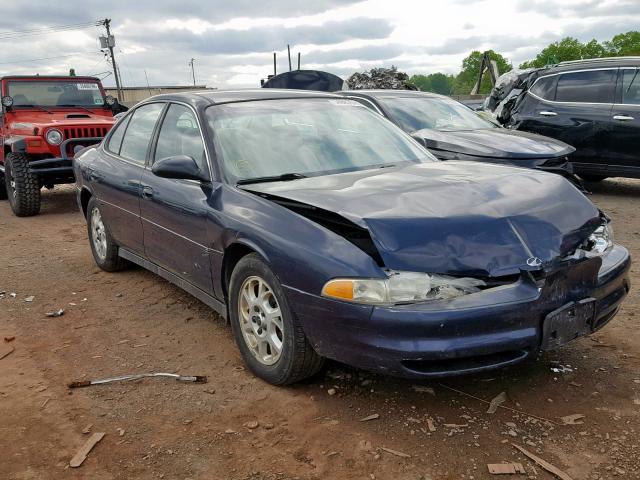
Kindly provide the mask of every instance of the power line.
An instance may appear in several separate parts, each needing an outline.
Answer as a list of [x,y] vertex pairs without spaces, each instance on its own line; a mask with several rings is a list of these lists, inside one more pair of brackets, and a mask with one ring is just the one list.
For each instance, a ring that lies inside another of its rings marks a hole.
[[87,22],[75,24],[62,25],[38,28],[16,31],[0,32],[0,39],[5,39],[36,35],[44,35],[64,31],[83,29],[95,26],[99,26],[103,24],[102,21],[93,21],[91,22]]
[[71,57],[81,55],[96,54],[101,52],[91,51],[93,52],[78,52],[70,54],[56,56],[46,57],[16,61],[4,62],[0,62],[0,65],[11,64],[19,64],[29,62],[29,63],[34,62],[62,58]]

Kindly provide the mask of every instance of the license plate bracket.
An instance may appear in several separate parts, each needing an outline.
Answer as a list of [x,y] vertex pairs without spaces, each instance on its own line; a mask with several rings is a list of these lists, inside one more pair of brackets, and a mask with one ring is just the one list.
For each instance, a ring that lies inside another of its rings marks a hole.
[[570,302],[555,310],[547,315],[543,323],[543,331],[541,349],[544,351],[556,349],[579,337],[592,333],[595,314],[596,299],[592,298],[587,298],[579,301]]

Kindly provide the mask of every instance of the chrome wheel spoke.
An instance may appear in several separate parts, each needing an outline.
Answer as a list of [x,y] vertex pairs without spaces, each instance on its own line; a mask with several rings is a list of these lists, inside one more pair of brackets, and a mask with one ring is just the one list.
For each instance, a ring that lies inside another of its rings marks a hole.
[[262,364],[271,365],[277,362],[282,353],[284,334],[284,324],[280,307],[271,287],[261,277],[253,276],[246,279],[241,287],[238,302],[238,314],[242,333],[246,344],[252,353]]

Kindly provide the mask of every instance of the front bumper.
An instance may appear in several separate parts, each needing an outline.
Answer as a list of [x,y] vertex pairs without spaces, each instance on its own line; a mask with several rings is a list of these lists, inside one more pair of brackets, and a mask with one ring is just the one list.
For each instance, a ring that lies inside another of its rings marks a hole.
[[624,247],[616,245],[589,276],[589,264],[584,262],[558,271],[539,281],[523,274],[517,282],[447,301],[438,301],[406,305],[374,307],[332,300],[285,286],[287,297],[312,344],[321,355],[358,367],[392,375],[413,378],[426,378],[478,372],[519,362],[540,351],[543,345],[543,329],[546,317],[563,306],[585,299],[594,299],[595,313],[586,333],[598,330],[612,319],[629,290],[630,255]]
[[73,176],[73,154],[69,154],[69,150],[74,151],[77,145],[84,147],[96,144],[101,142],[104,137],[85,137],[81,138],[73,138],[65,140],[60,144],[60,157],[55,157],[29,161],[29,171],[40,176]]

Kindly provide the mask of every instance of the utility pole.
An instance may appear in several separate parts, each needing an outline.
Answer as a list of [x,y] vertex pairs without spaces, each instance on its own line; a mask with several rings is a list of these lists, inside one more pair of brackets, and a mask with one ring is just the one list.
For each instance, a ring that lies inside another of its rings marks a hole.
[[194,88],[196,85],[196,80],[195,76],[194,63],[195,59],[193,58],[192,57],[190,61],[188,64],[191,68],[192,72],[193,82]]
[[110,53],[111,60],[115,78],[116,86],[118,101],[122,101],[120,77],[116,64],[114,53],[115,40],[113,36],[111,35],[110,26],[111,19],[104,19],[103,23],[106,29],[107,36],[106,39],[106,45]]

